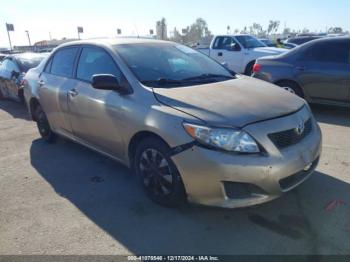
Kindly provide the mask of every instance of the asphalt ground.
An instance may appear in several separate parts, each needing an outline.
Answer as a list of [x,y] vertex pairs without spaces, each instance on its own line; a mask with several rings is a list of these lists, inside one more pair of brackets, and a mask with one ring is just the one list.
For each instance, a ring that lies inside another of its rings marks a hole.
[[90,254],[147,254],[151,255],[160,254],[214,254],[218,255],[251,254],[350,254],[350,109],[345,109],[323,106],[311,106],[323,132],[323,154],[317,170],[310,179],[293,191],[274,201],[260,206],[230,210],[190,205],[177,209],[170,209],[158,206],[149,200],[141,190],[134,176],[123,166],[78,144],[62,139],[55,144],[47,144],[40,139],[35,123],[28,120],[27,112],[24,106],[10,101],[0,101],[0,255],[37,254],[75,255]]

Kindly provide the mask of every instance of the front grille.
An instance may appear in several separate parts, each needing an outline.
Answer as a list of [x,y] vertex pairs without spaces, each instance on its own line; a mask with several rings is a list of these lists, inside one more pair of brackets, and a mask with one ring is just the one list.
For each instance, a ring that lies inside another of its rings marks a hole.
[[280,132],[269,134],[268,136],[273,143],[274,143],[277,148],[282,149],[289,147],[298,143],[310,134],[312,130],[312,120],[311,118],[304,123],[305,127],[303,132],[299,134],[297,131],[297,128],[287,130]]

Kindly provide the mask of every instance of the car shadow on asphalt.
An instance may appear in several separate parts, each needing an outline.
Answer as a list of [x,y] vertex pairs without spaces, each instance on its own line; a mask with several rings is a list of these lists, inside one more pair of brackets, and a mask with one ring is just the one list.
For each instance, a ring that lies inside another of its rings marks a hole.
[[324,105],[320,105],[312,104],[310,106],[314,115],[318,122],[323,123],[342,126],[349,127],[350,127],[350,108],[332,106]]
[[2,110],[5,112],[6,112],[14,118],[18,118],[26,120],[29,120],[29,116],[27,112],[24,104],[7,99],[1,99],[0,102],[0,110]]
[[[37,171],[52,187],[58,195],[68,200],[92,221],[130,251],[136,254],[221,254],[257,254],[276,253],[283,254],[287,252],[294,253],[318,254],[324,250],[321,245],[325,245],[322,235],[326,227],[338,236],[326,244],[338,251],[346,250],[346,242],[341,235],[346,227],[345,213],[350,214],[343,203],[350,202],[350,185],[323,173],[317,172],[308,180],[295,190],[272,202],[260,206],[230,210],[190,205],[174,209],[165,208],[153,203],[145,196],[134,175],[125,167],[105,157],[74,143],[60,139],[56,144],[48,144],[39,138],[33,142],[30,150],[31,164]],[[337,222],[332,222],[332,212],[337,212]],[[343,201],[338,205],[333,201]]]

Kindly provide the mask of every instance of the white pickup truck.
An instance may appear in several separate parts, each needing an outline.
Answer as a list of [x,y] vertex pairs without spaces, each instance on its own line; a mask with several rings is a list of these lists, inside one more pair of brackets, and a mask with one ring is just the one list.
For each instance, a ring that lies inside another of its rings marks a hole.
[[250,35],[219,35],[214,37],[211,43],[209,48],[198,48],[198,52],[199,51],[209,56],[219,62],[224,63],[229,69],[234,71],[238,73],[243,73],[247,75],[251,75],[253,67],[255,60],[261,57],[282,54],[288,50],[282,48],[268,47],[263,43],[256,38]]

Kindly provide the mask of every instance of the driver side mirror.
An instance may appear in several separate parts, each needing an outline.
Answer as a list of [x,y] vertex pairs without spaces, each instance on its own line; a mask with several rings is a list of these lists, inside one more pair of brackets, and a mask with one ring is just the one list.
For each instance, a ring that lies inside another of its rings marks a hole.
[[118,92],[122,94],[126,94],[129,93],[129,90],[121,85],[118,80],[114,75],[108,74],[95,74],[97,75],[93,75],[91,84],[95,89],[102,90],[113,90]]

